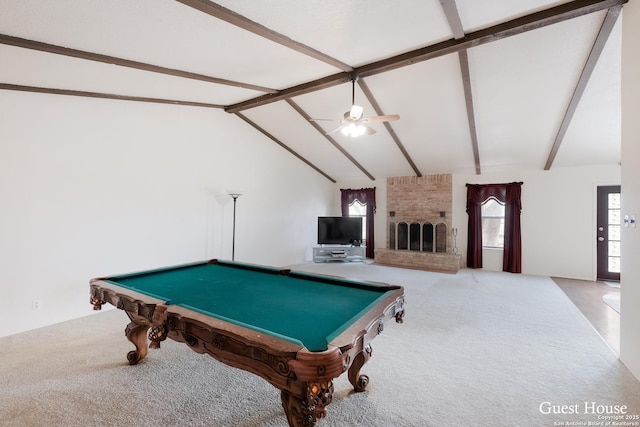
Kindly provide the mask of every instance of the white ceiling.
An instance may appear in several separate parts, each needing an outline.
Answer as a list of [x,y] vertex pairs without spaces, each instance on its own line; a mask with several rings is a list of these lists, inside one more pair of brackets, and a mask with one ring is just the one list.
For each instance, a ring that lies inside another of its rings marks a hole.
[[[599,10],[506,37],[500,36],[494,41],[465,46],[471,100],[465,96],[465,68],[456,49],[437,57],[364,75],[356,85],[355,100],[370,115],[378,115],[358,84],[365,82],[383,114],[399,114],[401,119],[390,124],[397,143],[383,124],[373,124],[376,134],[353,139],[334,132],[332,142],[285,99],[241,110],[240,114],[330,178],[336,181],[436,173],[472,173],[514,169],[537,169],[620,163],[620,72],[621,18],[616,21],[575,108],[568,108],[609,8],[625,1],[465,0],[308,0],[221,0],[216,3],[229,10],[229,16],[277,33],[288,42],[296,42],[337,60],[341,65],[320,60],[197,9],[212,5],[208,0],[55,0],[0,0],[0,84],[4,90],[81,91],[107,96],[153,98],[213,104],[208,107],[186,106],[182,108],[222,108],[280,91],[291,91],[291,100],[310,118],[339,118],[351,106],[351,74],[358,74],[372,63],[449,41],[455,44],[456,25],[446,11],[455,10],[468,41],[483,30],[537,13],[553,15],[561,5]],[[87,59],[86,52],[208,76],[221,83],[185,78]],[[318,79],[340,76],[340,83],[322,89],[297,92],[295,86],[308,84],[315,87]],[[32,48],[35,41],[69,49],[57,54]],[[317,122],[326,132],[336,127],[337,122]],[[560,132],[567,109],[573,113],[564,132]],[[468,106],[472,106],[475,134],[468,118]],[[69,56],[71,49],[83,51],[80,58]],[[267,145],[275,142],[255,132]],[[559,145],[556,156],[552,155],[554,142]],[[474,155],[474,139],[477,143],[477,161]]]

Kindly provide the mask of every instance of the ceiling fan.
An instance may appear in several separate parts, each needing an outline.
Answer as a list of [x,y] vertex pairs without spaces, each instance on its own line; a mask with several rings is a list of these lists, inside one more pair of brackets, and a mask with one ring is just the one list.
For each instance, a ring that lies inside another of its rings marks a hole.
[[339,130],[346,136],[357,137],[366,133],[367,134],[371,135],[377,132],[371,127],[367,125],[370,123],[378,123],[399,120],[400,116],[396,114],[394,115],[387,115],[363,117],[364,109],[360,106],[355,104],[355,83],[357,79],[357,76],[352,79],[352,104],[350,110],[345,112],[342,119],[310,119],[313,121],[338,121],[342,124],[336,128],[326,133],[327,135]]

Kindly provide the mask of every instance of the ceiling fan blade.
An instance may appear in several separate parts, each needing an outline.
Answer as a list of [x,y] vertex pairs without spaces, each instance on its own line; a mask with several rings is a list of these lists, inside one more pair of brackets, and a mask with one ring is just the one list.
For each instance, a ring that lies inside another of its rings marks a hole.
[[365,117],[361,119],[361,122],[369,123],[382,122],[395,121],[400,119],[400,115],[382,115],[384,116],[379,116]]
[[317,119],[312,118],[308,120],[311,121],[329,121],[340,122],[344,121],[340,119],[334,119],[316,118]]
[[364,125],[362,125],[366,128],[366,132],[368,135],[372,135],[376,133],[376,130],[371,127]]
[[325,135],[328,135],[338,131],[342,129],[344,125],[341,125],[325,133]]

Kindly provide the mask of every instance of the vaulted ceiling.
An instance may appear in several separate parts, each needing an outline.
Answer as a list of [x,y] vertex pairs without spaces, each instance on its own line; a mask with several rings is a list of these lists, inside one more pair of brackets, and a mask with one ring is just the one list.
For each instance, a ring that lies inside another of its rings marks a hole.
[[[332,181],[338,181],[440,173],[481,173],[517,169],[549,169],[559,167],[620,163],[620,85],[621,11],[626,0],[589,0],[561,1],[535,0],[309,0],[220,0],[215,3],[207,0],[0,0],[0,97],[4,90],[48,93],[52,96],[83,96],[141,102],[180,104],[185,108],[223,109],[256,130],[256,138],[281,147]],[[309,119],[340,119],[352,104],[352,80],[355,80],[355,103],[364,107],[364,116],[398,114],[401,120],[370,125],[377,132],[354,139],[332,131],[341,123]]]

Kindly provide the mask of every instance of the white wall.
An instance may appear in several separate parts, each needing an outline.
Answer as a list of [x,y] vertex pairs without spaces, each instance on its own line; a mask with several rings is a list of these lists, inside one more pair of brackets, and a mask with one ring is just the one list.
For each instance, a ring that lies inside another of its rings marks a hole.
[[[231,258],[232,200],[225,192],[230,189],[243,190],[237,205],[236,260],[269,265],[284,265],[302,261],[316,239],[315,218],[326,213],[336,191],[332,183],[237,118],[220,110],[4,91],[0,100],[0,290],[0,311],[8,321],[0,322],[0,337],[89,314],[88,280],[96,276],[123,273],[217,257]],[[40,308],[32,311],[32,301],[40,301]]]
[[[475,175],[453,175],[454,226],[458,228],[458,243],[459,253],[466,257],[467,240],[466,183],[478,184],[499,183],[522,181],[522,209],[521,220],[522,242],[522,272],[526,274],[544,275],[589,280],[595,280],[596,276],[596,188],[600,185],[620,185],[620,166],[607,166],[578,167],[531,171]],[[502,271],[502,251],[484,251],[483,256],[488,262],[482,264],[485,269]]]
[[[621,198],[623,215],[635,215],[636,219],[640,219],[640,81],[640,54],[640,4],[636,1],[631,1],[623,7],[622,74],[622,189]],[[637,259],[640,252],[640,225],[635,228],[622,228],[622,245],[621,304],[621,359],[639,380],[640,378],[640,335],[637,330],[640,323],[640,264]]]
[[[523,209],[521,218],[522,226],[523,273],[591,280],[596,278],[596,247],[595,243],[596,199],[596,187],[600,185],[619,185],[622,171],[618,165],[551,169],[550,171],[521,171],[474,175],[453,174],[453,226],[459,230],[456,241],[459,254],[466,258],[467,238],[466,183],[481,184],[524,181],[522,189]],[[336,185],[336,192],[341,188],[377,187],[377,212],[376,219],[376,248],[384,248],[386,241],[386,178],[372,181],[341,182]],[[502,250],[486,250],[483,254],[483,269],[502,271]],[[340,214],[339,195],[334,197],[335,214]]]

